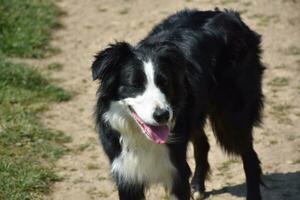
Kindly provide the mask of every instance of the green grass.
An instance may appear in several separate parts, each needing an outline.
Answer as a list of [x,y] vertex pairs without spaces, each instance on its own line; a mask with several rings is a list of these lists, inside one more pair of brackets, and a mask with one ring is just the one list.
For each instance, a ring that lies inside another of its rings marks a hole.
[[36,102],[51,101],[55,101],[59,102],[68,100],[71,98],[71,94],[65,91],[61,88],[57,87],[52,84],[50,84],[48,80],[42,77],[36,70],[25,67],[20,64],[14,64],[2,61],[0,64],[0,87],[1,91],[0,96],[0,103],[4,104],[8,103],[12,104],[20,102],[24,105],[32,104]]
[[218,170],[224,173],[225,172],[227,172],[230,168],[231,165],[238,162],[239,161],[235,159],[232,159],[228,160],[222,163],[221,166],[218,167]]
[[52,84],[37,71],[21,64],[14,64],[4,61],[2,57],[0,60],[0,199],[15,200],[22,199],[41,199],[43,194],[49,192],[50,183],[59,179],[53,172],[54,161],[68,151],[64,144],[70,141],[70,138],[65,136],[62,132],[49,129],[43,126],[38,117],[38,113],[45,110],[51,102],[58,102],[70,100],[72,94]]
[[52,0],[0,0],[0,51],[9,56],[40,58],[44,57],[51,50],[56,51],[56,49],[49,46],[50,35],[53,29],[61,26],[56,18],[63,13],[55,6]]
[[287,55],[300,55],[300,47],[293,45],[292,45],[287,48],[288,49],[283,50],[283,53]]
[[90,147],[90,144],[88,143],[83,143],[85,144],[80,144],[75,150],[75,152],[82,152],[86,150],[86,149]]
[[124,8],[120,10],[117,12],[121,15],[125,15],[129,13],[130,9],[128,8]]
[[281,64],[274,67],[276,69],[286,69],[288,66],[285,64]]
[[99,5],[98,7],[97,5],[97,10],[100,12],[107,12],[109,10],[101,5]]
[[21,199],[41,199],[41,196],[37,193],[47,193],[49,190],[48,186],[51,182],[60,180],[52,171],[40,166],[40,164],[31,163],[30,165],[24,161],[18,161],[18,164],[14,161],[7,160],[5,159],[1,159],[0,162],[1,179],[0,184],[1,191],[0,194],[0,199],[10,199],[14,200]]
[[246,2],[243,2],[242,5],[248,7],[252,5],[252,2],[250,1]]
[[283,124],[288,124],[292,125],[292,122],[290,118],[289,117],[289,113],[290,113],[292,108],[294,108],[290,105],[285,103],[283,104],[275,104],[271,106],[272,109],[270,113],[274,118],[276,118],[278,123]]
[[221,0],[221,4],[226,5],[233,3],[237,3],[239,1],[237,0]]
[[[50,184],[61,179],[54,173],[55,161],[70,150],[64,145],[71,140],[61,132],[44,127],[39,118],[39,113],[47,109],[51,103],[66,101],[72,97],[72,93],[66,91],[61,88],[54,85],[39,72],[33,68],[22,64],[15,64],[6,61],[5,57],[18,57],[41,58],[52,52],[59,50],[56,48],[50,47],[49,42],[53,28],[59,27],[57,17],[63,13],[57,8],[52,0],[0,0],[0,199],[11,200],[43,199],[44,195],[50,192]],[[58,62],[48,66],[50,70],[59,70],[63,67]]]
[[286,77],[275,77],[275,78],[271,80],[268,84],[268,85],[277,87],[281,87],[288,86],[289,82],[289,79]]
[[249,16],[249,18],[254,19],[255,19],[259,22],[257,24],[264,27],[270,25],[271,23],[274,24],[279,22],[280,20],[279,16],[277,15],[267,15],[259,14],[255,14],[251,16]]
[[88,163],[87,165],[87,169],[90,170],[96,170],[100,169],[100,165],[97,163]]
[[55,63],[57,62],[53,63],[52,63],[47,66],[48,69],[54,71],[61,71],[63,69],[63,65],[60,63]]

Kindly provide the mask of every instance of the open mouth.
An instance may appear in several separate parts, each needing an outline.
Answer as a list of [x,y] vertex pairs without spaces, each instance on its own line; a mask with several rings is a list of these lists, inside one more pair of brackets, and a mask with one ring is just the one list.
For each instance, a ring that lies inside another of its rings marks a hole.
[[137,114],[130,106],[129,109],[136,122],[137,122],[143,131],[143,132],[147,137],[148,138],[157,144],[163,144],[167,142],[168,137],[170,130],[168,126],[166,125],[157,126],[146,124]]

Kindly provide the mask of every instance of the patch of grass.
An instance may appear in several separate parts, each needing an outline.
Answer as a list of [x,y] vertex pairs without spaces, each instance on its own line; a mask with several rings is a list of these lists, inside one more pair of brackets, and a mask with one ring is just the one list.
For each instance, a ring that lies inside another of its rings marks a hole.
[[221,0],[221,4],[226,5],[233,3],[237,3],[239,1],[237,0]]
[[297,86],[296,88],[300,94],[300,86]]
[[97,11],[102,12],[106,12],[109,10],[101,5],[98,6],[97,7]]
[[117,12],[121,15],[127,15],[125,14],[129,13],[130,9],[128,8],[124,8],[120,10]]
[[44,167],[42,167],[37,163],[33,163],[29,164],[24,160],[17,159],[17,163],[11,160],[1,158],[0,163],[0,175],[1,179],[0,184],[1,192],[1,196],[4,199],[14,199],[12,200],[21,199],[31,199],[36,198],[36,199],[40,198],[39,193],[48,193],[49,189],[48,185],[54,181],[60,181],[61,179],[57,176],[50,170]]
[[288,86],[289,82],[289,79],[285,77],[275,77],[275,78],[271,80],[268,84],[268,85],[277,87],[281,87]]
[[262,135],[269,136],[270,134],[266,131],[261,132]]
[[300,59],[298,59],[294,62],[296,63],[299,68],[300,66]]
[[274,93],[275,96],[278,91],[278,88],[271,88],[271,92]]
[[51,101],[55,101],[59,102],[68,100],[72,97],[71,93],[49,83],[49,81],[42,76],[38,71],[27,67],[20,64],[14,64],[10,63],[3,61],[5,62],[0,62],[0,87],[1,91],[0,96],[0,103],[5,104],[10,104],[17,105],[21,102],[24,106],[29,105],[36,107],[38,105],[38,107],[42,107],[41,105],[46,105],[46,103],[34,104],[36,101],[41,103],[43,99],[47,102]]
[[89,157],[93,160],[97,159],[99,156],[97,155],[92,155]]
[[278,144],[278,141],[276,140],[271,140],[270,143],[270,145],[273,145]]
[[298,159],[293,161],[293,164],[300,164],[300,158]]
[[239,9],[238,11],[240,15],[243,15],[247,13],[249,11],[246,9]]
[[241,4],[247,7],[252,5],[252,2],[250,1],[246,2],[244,2]]
[[78,178],[74,180],[73,181],[74,184],[84,183],[88,182],[81,177],[79,178]]
[[272,107],[274,111],[275,111],[281,114],[289,112],[292,107],[291,105],[287,104],[278,104],[280,105],[275,105]]
[[63,145],[71,140],[61,132],[52,130],[44,127],[37,116],[40,112],[46,110],[50,102],[59,102],[68,100],[72,97],[70,93],[52,84],[34,69],[18,64],[13,64],[0,59],[0,156],[0,198],[8,200],[41,199],[43,194],[49,192],[49,183],[60,180],[53,172],[54,161],[63,155],[69,150]]
[[283,124],[292,124],[292,122],[288,115],[290,111],[292,108],[292,106],[288,104],[280,104],[278,105],[274,104],[273,106],[272,104],[272,109],[270,113],[271,115],[277,119],[278,123]]
[[52,63],[50,64],[46,67],[50,70],[57,71],[61,71],[63,69],[63,65],[60,63]]
[[107,180],[107,177],[103,176],[98,176],[97,179],[98,180],[100,181]]
[[286,2],[291,3],[297,3],[297,0],[285,0],[284,3]]
[[105,192],[101,191],[100,190],[97,194],[99,197],[108,198],[109,196],[109,194]]
[[89,146],[90,148],[90,144],[88,143],[83,143],[85,144],[80,144],[76,149],[75,151],[78,152],[82,152],[88,148]]
[[292,45],[287,48],[288,49],[283,50],[283,53],[287,55],[300,55],[300,47],[293,45]]
[[100,169],[100,168],[99,164],[89,163],[87,165],[87,169],[90,170],[95,170]]
[[225,172],[229,170],[231,165],[238,162],[238,160],[234,159],[230,159],[230,160],[223,162],[221,166],[218,167],[218,170],[222,172]]
[[57,8],[52,0],[0,0],[0,51],[4,52],[8,56],[28,57],[37,58],[42,58],[45,54],[47,52],[52,49],[49,45],[50,38],[52,29],[60,27],[57,17],[64,13]]
[[293,141],[298,138],[296,137],[298,136],[293,135],[289,135],[288,137],[287,135],[287,140],[289,141]]
[[287,65],[283,64],[279,65],[278,65],[273,68],[277,69],[286,69],[287,67]]
[[93,188],[90,188],[86,191],[90,196],[91,199],[104,198],[110,197],[109,196],[109,194],[107,192],[103,191],[97,191],[97,188],[95,187],[91,187]]
[[271,23],[277,23],[281,20],[280,19],[278,15],[267,15],[259,14],[255,14],[249,17],[249,18],[258,20],[258,23],[256,23],[260,26],[266,26],[270,24]]

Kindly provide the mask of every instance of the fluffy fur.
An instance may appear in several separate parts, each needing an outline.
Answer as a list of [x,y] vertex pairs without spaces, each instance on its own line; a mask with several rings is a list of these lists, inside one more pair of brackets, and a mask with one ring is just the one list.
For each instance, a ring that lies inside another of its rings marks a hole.
[[[254,126],[259,125],[263,106],[263,96],[261,88],[261,81],[264,68],[260,61],[260,36],[250,29],[242,21],[237,13],[230,11],[208,11],[184,10],[169,17],[153,28],[147,37],[134,46],[124,42],[118,42],[99,52],[92,66],[93,78],[101,80],[98,93],[98,98],[95,115],[98,129],[103,148],[111,163],[111,173],[117,185],[120,199],[144,199],[144,191],[153,184],[162,184],[174,199],[185,200],[190,199],[191,193],[189,179],[191,172],[186,160],[187,142],[192,141],[194,147],[196,167],[191,184],[194,198],[199,199],[204,197],[205,187],[204,182],[209,170],[209,165],[207,159],[209,144],[203,129],[207,117],[210,121],[215,135],[220,145],[227,153],[241,156],[243,162],[247,185],[247,200],[261,200],[261,195],[259,186],[261,173],[260,162],[253,147],[252,131]],[[166,130],[170,131],[167,142],[163,137]]]

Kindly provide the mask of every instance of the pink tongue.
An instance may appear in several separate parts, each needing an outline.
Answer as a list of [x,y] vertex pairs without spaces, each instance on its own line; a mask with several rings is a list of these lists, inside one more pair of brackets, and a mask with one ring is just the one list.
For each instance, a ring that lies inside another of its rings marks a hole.
[[145,130],[146,131],[148,136],[150,136],[150,137],[154,142],[158,144],[162,144],[166,143],[167,139],[168,139],[169,129],[167,126],[154,126],[143,124],[143,126]]
[[136,113],[132,112],[134,117],[139,124],[140,124],[144,131],[147,136],[153,141],[158,144],[162,144],[166,143],[167,139],[168,139],[168,135],[170,131],[168,127],[169,126],[154,126],[145,124],[141,119]]

